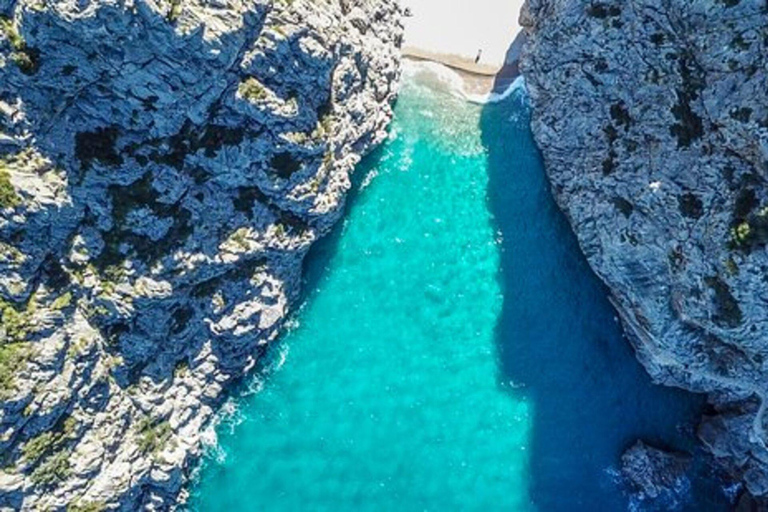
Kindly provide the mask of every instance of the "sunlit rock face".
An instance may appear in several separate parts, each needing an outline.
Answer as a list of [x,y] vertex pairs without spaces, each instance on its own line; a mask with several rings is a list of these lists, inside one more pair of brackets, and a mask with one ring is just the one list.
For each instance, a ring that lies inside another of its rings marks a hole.
[[254,365],[264,346],[275,337],[298,290],[302,260],[311,244],[339,218],[353,167],[385,134],[399,74],[400,12],[393,1],[248,1],[0,1],[0,341],[0,507],[29,509],[118,506],[128,509],[166,509],[177,501],[190,466],[200,451],[202,429],[216,409],[227,386]]
[[768,98],[765,93],[768,17],[764,1],[750,0],[599,2],[580,0],[529,0],[521,18],[530,36],[522,66],[534,108],[533,131],[541,149],[556,198],[565,211],[594,270],[605,281],[641,361],[657,382],[709,393],[713,410],[700,427],[700,437],[708,447],[754,495],[768,495],[768,452],[766,448],[764,401],[768,384],[768,298],[766,282],[768,229],[766,165],[768,158]]

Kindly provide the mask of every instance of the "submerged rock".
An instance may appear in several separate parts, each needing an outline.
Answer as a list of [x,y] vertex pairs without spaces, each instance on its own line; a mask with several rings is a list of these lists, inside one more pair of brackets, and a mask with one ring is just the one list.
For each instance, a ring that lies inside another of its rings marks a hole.
[[641,0],[630,3],[612,0],[528,0],[521,17],[529,38],[521,66],[533,106],[532,130],[542,153],[556,200],[567,216],[593,269],[611,290],[611,297],[639,359],[656,382],[708,393],[716,414],[705,419],[699,433],[707,448],[755,495],[768,496],[768,457],[765,410],[768,387],[768,287],[766,283],[768,228],[768,96],[765,91],[768,14],[763,0]]
[[202,431],[215,412],[227,387],[254,366],[266,343],[274,339],[299,288],[302,261],[309,248],[340,217],[354,164],[385,136],[399,72],[400,12],[393,0],[352,2],[155,0],[0,1],[0,422],[0,509],[167,509],[175,504],[192,462],[200,454]]
[[624,478],[639,501],[662,501],[668,505],[675,503],[684,496],[690,484],[686,474],[690,465],[690,456],[680,453],[671,453],[648,445],[641,441],[637,441],[634,445],[625,451],[621,459],[621,471]]

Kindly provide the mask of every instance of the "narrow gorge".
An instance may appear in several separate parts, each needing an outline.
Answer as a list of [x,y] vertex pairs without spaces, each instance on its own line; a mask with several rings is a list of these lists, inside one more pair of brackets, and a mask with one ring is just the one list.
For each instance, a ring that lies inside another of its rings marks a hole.
[[768,273],[768,3],[762,0],[122,0],[0,0],[0,510],[88,512],[121,511],[489,510],[559,512],[768,510]]

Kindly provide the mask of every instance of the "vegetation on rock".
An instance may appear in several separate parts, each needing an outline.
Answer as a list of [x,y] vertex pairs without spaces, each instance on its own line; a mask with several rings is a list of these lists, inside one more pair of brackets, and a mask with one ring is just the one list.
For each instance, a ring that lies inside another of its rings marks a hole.
[[241,83],[238,89],[239,94],[245,99],[254,103],[263,100],[267,97],[267,92],[263,85],[254,77],[249,77]]

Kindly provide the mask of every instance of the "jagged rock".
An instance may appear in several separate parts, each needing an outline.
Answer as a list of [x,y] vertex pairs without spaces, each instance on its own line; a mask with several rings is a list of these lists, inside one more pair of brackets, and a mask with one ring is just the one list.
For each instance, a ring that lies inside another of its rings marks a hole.
[[707,393],[718,414],[703,423],[700,434],[706,445],[756,495],[768,495],[768,457],[764,402],[768,388],[768,289],[765,272],[768,267],[768,186],[765,167],[768,160],[768,96],[765,89],[768,51],[768,13],[763,0],[641,0],[630,2],[611,0],[528,0],[521,18],[529,37],[521,66],[533,106],[532,130],[542,153],[556,200],[567,216],[593,269],[611,290],[611,297],[640,360],[656,382]]
[[309,248],[340,217],[354,164],[385,136],[399,73],[400,11],[393,0],[336,1],[146,0],[0,0],[0,341],[0,509],[53,510],[79,507],[163,510],[174,506],[191,464],[200,453],[202,430],[215,412],[228,385],[249,370],[279,330],[292,301],[298,296],[302,261]]
[[667,503],[675,502],[690,485],[686,473],[690,465],[690,456],[680,453],[670,453],[648,445],[641,441],[637,441],[634,445],[625,451],[621,459],[621,472],[630,487],[640,501],[663,499]]

